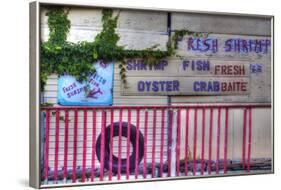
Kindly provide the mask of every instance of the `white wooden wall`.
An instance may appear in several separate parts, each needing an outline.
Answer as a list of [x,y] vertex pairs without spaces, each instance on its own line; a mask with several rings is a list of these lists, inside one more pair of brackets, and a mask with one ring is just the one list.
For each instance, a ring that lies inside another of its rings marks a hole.
[[[251,52],[252,53],[224,52],[224,44],[219,42],[219,50],[217,53],[203,52],[197,52],[187,51],[187,44],[185,39],[178,42],[177,54],[190,58],[202,59],[234,61],[244,60],[249,63],[257,63],[262,65],[262,73],[250,73],[250,95],[207,96],[172,96],[171,101],[172,105],[186,105],[200,103],[216,104],[233,103],[243,104],[252,103],[271,103],[271,75],[272,59],[271,46],[268,53],[264,54]],[[209,38],[216,38],[220,40],[229,39],[268,39],[272,41],[271,34],[271,19],[237,16],[224,16],[208,14],[180,13],[172,13],[172,30],[186,28],[198,32],[205,32],[209,33]],[[261,108],[252,110],[252,158],[272,157],[272,136],[271,109],[267,108]],[[241,158],[242,147],[243,109],[232,109],[229,113],[229,129],[228,134],[229,138],[228,147],[228,157],[234,159]],[[217,114],[217,110],[214,111],[213,138],[216,138]],[[223,129],[221,131],[221,137],[220,156],[223,156]],[[209,132],[206,130],[205,150],[207,150]],[[201,155],[201,138],[197,139],[199,151],[199,155]],[[198,125],[198,135],[201,133],[202,124]],[[226,119],[223,111],[221,117],[222,122]],[[209,121],[209,114],[207,109],[206,116],[206,120]],[[214,159],[216,155],[214,148],[212,154]],[[207,122],[206,129],[209,129],[209,122]],[[224,129],[224,124],[222,123],[221,128]],[[198,122],[203,119],[199,118]],[[246,141],[248,143],[248,135]],[[200,112],[199,117],[201,117]]]
[[[167,13],[163,12],[121,10],[117,30],[121,37],[119,44],[124,45],[129,49],[140,49],[150,47],[156,44],[160,44],[160,48],[164,50],[168,39],[167,30]],[[252,35],[255,37],[270,37],[270,21],[265,19],[260,19],[241,17],[220,17],[207,15],[189,14],[182,14],[172,13],[172,23],[173,29],[179,29],[186,28],[200,32],[214,32],[218,35]],[[95,35],[101,30],[101,9],[72,8],[69,13],[69,18],[71,21],[71,28],[68,40],[74,42],[85,40],[90,41],[94,40]],[[252,149],[252,157],[258,158],[263,157],[272,157],[272,136],[271,113],[270,109],[254,109],[252,112],[253,116]],[[228,159],[241,159],[243,116],[243,110],[239,109],[229,111],[228,150]],[[114,78],[113,105],[168,105],[168,97],[164,96],[122,96],[120,93],[121,90],[117,64],[115,64]],[[212,102],[214,103],[228,101],[235,101],[236,97],[231,96],[225,97],[198,97],[176,96],[171,98],[172,105],[182,105],[185,101],[185,104],[203,102],[207,103]],[[57,105],[57,75],[52,75],[48,77],[47,84],[43,96],[44,101]],[[77,166],[81,165],[82,147],[82,131],[83,127],[82,112],[79,112],[78,129],[78,158]],[[59,166],[63,166],[63,156],[64,122],[60,122],[60,127]],[[43,10],[41,28],[42,40],[46,41],[48,37],[47,17],[45,16],[46,10]],[[197,155],[201,157],[201,123],[201,112],[199,109],[198,114],[198,122]],[[72,156],[73,124],[73,112],[70,112],[69,155],[69,160]],[[50,130],[50,154],[54,154],[54,116],[52,116]],[[207,157],[208,149],[209,110],[206,110],[205,152],[205,157]],[[260,62],[267,65],[265,68],[268,74],[271,70],[270,64],[271,60],[270,54],[265,57],[256,57]],[[189,143],[192,150],[193,144],[193,112],[191,109],[190,114],[190,133]],[[156,159],[159,160],[159,152],[160,120],[157,116],[157,138]],[[152,122],[152,113],[150,110],[149,117],[149,137],[148,148],[151,148]],[[185,127],[182,127],[181,140],[181,158],[184,154]],[[270,81],[266,92],[259,92],[259,89],[254,86],[255,92],[264,94],[270,101],[271,91]],[[87,166],[90,166],[91,140],[87,141]],[[216,118],[217,110],[214,110],[213,143],[215,146],[216,132]],[[91,139],[91,113],[88,113],[88,138]],[[97,112],[97,137],[100,131],[101,112]],[[144,112],[141,110],[141,132],[143,133]],[[135,112],[132,112],[132,124],[136,125],[136,119]],[[185,126],[185,109],[182,112],[182,125]],[[223,142],[224,126],[222,122],[221,129],[221,142]],[[271,75],[262,75],[267,82],[271,80]],[[239,97],[242,102],[248,101],[250,97]],[[55,157],[51,155],[49,163],[51,167]],[[167,135],[165,132],[165,152],[167,149]],[[124,121],[127,121],[127,115],[125,110],[123,114]],[[260,80],[257,76],[252,82],[254,84]],[[118,122],[118,114],[115,113],[114,121]],[[212,154],[214,159],[216,155],[214,145]],[[224,122],[224,110],[220,121]],[[223,145],[221,145],[221,158],[223,155]],[[151,160],[151,152],[149,152],[148,160]],[[263,102],[264,95],[259,99]],[[68,165],[71,166],[73,162],[69,161]],[[109,117],[107,117],[107,126],[109,123]],[[126,149],[122,149],[123,154]]]
[[[166,50],[166,43],[168,39],[167,30],[167,14],[164,12],[138,11],[122,10],[119,17],[117,27],[117,31],[120,36],[119,45],[125,46],[125,48],[132,49],[141,49],[148,48],[156,44],[160,44],[159,49]],[[101,9],[72,8],[69,13],[68,17],[71,22],[71,27],[68,39],[69,41],[76,42],[85,40],[89,41],[93,41],[95,37],[100,31],[102,26],[101,19]],[[168,98],[164,96],[121,96],[120,91],[121,90],[119,72],[118,64],[115,64],[114,72],[113,105],[167,105]],[[57,103],[57,75],[51,75],[48,79],[44,94],[44,101],[55,104]],[[48,31],[46,11],[43,8],[41,15],[41,35],[42,41],[46,41],[48,38]],[[119,13],[116,10],[114,14]]]
[[[165,13],[160,14],[151,12],[133,11],[121,11],[117,30],[121,37],[120,41],[120,45],[125,45],[129,49],[141,49],[150,47],[156,44],[160,44],[160,48],[164,50],[166,47],[166,42],[168,38],[166,31],[166,23],[167,19]],[[69,18],[71,21],[71,29],[67,40],[74,42],[85,40],[92,41],[97,33],[101,30],[101,11],[98,9],[82,9],[74,8],[69,13]],[[121,96],[121,87],[118,64],[115,64],[114,71],[113,105],[167,105],[168,97],[162,96]],[[51,75],[48,78],[43,95],[43,101],[57,105],[57,85],[58,75]],[[79,112],[78,127],[78,146],[77,166],[82,166],[83,124],[83,111]],[[55,116],[51,116],[50,131],[50,151],[49,164],[52,169],[54,164],[55,132]],[[69,155],[68,167],[72,169],[73,149],[73,137],[74,113],[70,111],[69,120],[70,118],[69,129],[69,148],[68,157]],[[88,112],[87,147],[87,167],[91,167],[91,155],[92,143],[91,139],[92,131],[91,112]],[[152,153],[152,112],[150,109],[149,114],[148,126],[147,163],[151,163]],[[160,162],[160,136],[161,132],[160,119],[161,113],[157,113],[156,145],[155,160],[156,164]],[[63,167],[64,143],[64,121],[60,121],[59,167]],[[45,41],[48,39],[47,17],[45,15],[46,11],[42,10],[42,40]],[[165,118],[164,153],[163,162],[167,161],[167,117]],[[97,114],[96,139],[101,132],[101,112],[98,110]],[[144,109],[140,113],[140,131],[144,135]],[[126,157],[126,140],[124,137],[122,144],[122,157]],[[131,123],[136,126],[136,112],[132,110]],[[118,143],[118,138],[114,138],[114,152],[117,157]],[[127,110],[123,110],[123,121],[127,121]],[[119,122],[118,111],[115,111],[114,122]],[[107,114],[107,127],[110,123],[110,111]],[[99,162],[95,156],[96,167],[99,167]]]

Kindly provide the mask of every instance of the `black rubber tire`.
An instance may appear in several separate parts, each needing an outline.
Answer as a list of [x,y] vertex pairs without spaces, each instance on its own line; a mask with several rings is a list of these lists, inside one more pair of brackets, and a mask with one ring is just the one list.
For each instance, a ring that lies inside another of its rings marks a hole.
[[[135,126],[131,124],[130,127],[130,140],[133,149],[131,154],[129,158],[129,172],[133,172],[135,168],[136,152],[136,140],[137,130]],[[109,169],[110,155],[110,126],[111,125],[107,126],[105,130],[104,147],[105,148],[104,153],[104,169],[105,167],[108,171]],[[140,130],[139,132],[139,138],[138,142],[139,146],[138,151],[138,164],[140,163],[143,157],[144,153],[144,138]],[[101,132],[97,139],[96,146],[96,154],[99,161],[101,161],[101,154],[100,156],[101,148]],[[112,172],[117,174],[118,170],[118,157],[113,154],[112,157]],[[118,136],[119,136],[119,122],[115,122],[114,124],[113,122],[113,137]],[[126,122],[122,122],[122,136],[128,138],[127,135],[128,123]],[[128,159],[125,158],[121,159],[121,172],[124,173],[126,172],[126,164],[127,160]]]

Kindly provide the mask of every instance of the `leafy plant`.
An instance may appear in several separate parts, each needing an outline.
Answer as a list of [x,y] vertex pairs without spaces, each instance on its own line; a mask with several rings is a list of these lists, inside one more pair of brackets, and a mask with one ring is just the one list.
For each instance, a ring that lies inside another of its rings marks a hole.
[[74,43],[67,41],[67,36],[69,32],[71,24],[67,17],[69,11],[61,7],[51,7],[47,13],[48,18],[49,36],[48,41],[41,43],[41,69],[40,73],[41,89],[43,92],[48,76],[51,74],[64,75],[68,74],[74,76],[79,82],[86,81],[88,77],[96,72],[92,64],[98,60],[102,60],[106,63],[114,61],[118,61],[120,70],[120,78],[125,87],[127,86],[125,60],[132,58],[143,58],[145,64],[152,65],[158,64],[161,60],[175,54],[178,39],[186,35],[194,34],[195,35],[200,34],[186,30],[181,30],[175,31],[173,36],[167,41],[167,50],[165,51],[158,49],[158,44],[142,50],[129,50],[117,45],[120,38],[116,31],[117,23],[120,11],[116,16],[113,16],[113,9],[102,9],[102,20],[103,26],[102,30],[95,38],[93,42],[81,41],[77,43]]

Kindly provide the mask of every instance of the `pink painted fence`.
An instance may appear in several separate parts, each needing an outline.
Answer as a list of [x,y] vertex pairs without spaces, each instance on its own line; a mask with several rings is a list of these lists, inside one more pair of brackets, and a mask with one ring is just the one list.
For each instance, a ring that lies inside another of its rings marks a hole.
[[[245,172],[251,172],[252,110],[257,108],[270,108],[270,105],[238,105],[212,106],[199,105],[195,106],[119,106],[97,107],[46,107],[42,109],[44,121],[41,127],[44,135],[43,143],[42,168],[42,183],[75,182],[125,180],[144,179],[180,176],[221,175],[226,174],[234,168],[233,164],[236,160],[235,169]],[[230,116],[229,112],[234,109],[240,109],[243,113],[243,120],[241,156],[235,160],[228,155],[229,143],[229,123]]]

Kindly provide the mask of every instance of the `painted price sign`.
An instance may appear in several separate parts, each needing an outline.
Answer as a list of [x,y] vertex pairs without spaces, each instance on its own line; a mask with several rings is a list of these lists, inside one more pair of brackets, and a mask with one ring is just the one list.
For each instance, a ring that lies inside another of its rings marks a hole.
[[90,76],[86,82],[81,83],[76,80],[73,76],[65,75],[67,76],[61,76],[58,81],[58,103],[61,105],[112,105],[112,95],[113,81],[114,67],[113,63],[107,64],[101,62],[93,64],[96,70],[96,73]]
[[227,61],[207,59],[163,60],[158,64],[151,66],[145,65],[141,59],[126,60],[126,66],[128,78],[128,87],[122,89],[123,95],[220,95],[249,94],[250,90],[250,64],[246,61]]

